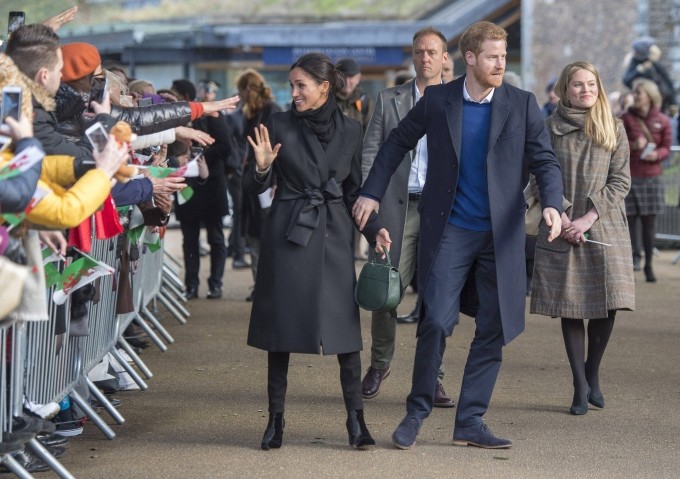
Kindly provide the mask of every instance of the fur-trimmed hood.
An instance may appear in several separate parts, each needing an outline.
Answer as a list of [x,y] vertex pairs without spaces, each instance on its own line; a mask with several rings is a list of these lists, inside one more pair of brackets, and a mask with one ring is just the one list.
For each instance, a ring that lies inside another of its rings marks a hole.
[[[21,104],[22,115],[33,115],[33,106],[32,101],[33,99],[47,111],[53,111],[55,108],[55,102],[53,97],[46,89],[29,78],[21,72],[8,55],[0,52],[0,88],[7,86],[16,86],[21,87],[22,91],[22,106]],[[27,92],[31,93],[29,96]]]

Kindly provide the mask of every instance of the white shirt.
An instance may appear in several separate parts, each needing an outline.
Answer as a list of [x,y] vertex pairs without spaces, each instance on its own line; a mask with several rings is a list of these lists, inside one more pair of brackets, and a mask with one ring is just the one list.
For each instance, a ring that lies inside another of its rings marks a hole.
[[[428,162],[427,147],[427,135],[424,135],[419,141],[415,149],[411,166],[408,184],[408,193],[421,193],[422,190],[425,183]],[[415,97],[414,106],[422,96],[417,86],[415,81],[413,81]]]
[[482,104],[486,103],[490,103],[494,94],[496,88],[492,88],[489,94],[482,99],[482,100],[478,102],[469,95],[466,85],[466,82],[464,82],[464,88],[463,92],[464,100]]

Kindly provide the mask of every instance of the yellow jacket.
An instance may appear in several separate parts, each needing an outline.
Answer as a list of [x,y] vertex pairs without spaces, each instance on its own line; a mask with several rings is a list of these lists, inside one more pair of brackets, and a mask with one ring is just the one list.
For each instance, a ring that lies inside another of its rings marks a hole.
[[59,229],[75,227],[98,210],[111,191],[111,180],[103,171],[93,168],[76,181],[73,168],[73,157],[68,156],[50,155],[44,157],[43,161],[41,177],[38,183],[37,190],[49,191],[27,215],[27,220],[31,223],[49,229]]

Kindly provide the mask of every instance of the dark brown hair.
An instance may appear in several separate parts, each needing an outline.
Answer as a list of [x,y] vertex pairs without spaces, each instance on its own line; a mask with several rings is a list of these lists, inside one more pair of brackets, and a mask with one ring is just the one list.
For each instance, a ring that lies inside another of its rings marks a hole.
[[10,56],[21,72],[33,80],[41,68],[45,68],[50,69],[54,68],[58,61],[58,51],[60,47],[59,38],[57,34],[50,28],[41,24],[29,24],[21,27],[14,31],[10,36],[6,45],[5,53]]
[[300,57],[290,68],[291,72],[295,68],[300,68],[315,81],[319,85],[325,81],[329,81],[330,92],[339,93],[345,84],[344,75],[336,69],[334,65],[326,55],[319,53],[308,53]]

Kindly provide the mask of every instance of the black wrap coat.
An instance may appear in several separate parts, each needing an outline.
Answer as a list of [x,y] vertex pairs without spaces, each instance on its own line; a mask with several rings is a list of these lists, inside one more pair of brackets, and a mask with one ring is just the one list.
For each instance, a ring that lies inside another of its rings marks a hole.
[[[271,143],[283,145],[268,175],[260,181],[253,172],[243,178],[247,193],[260,193],[266,190],[275,174],[277,185],[272,206],[263,226],[261,241],[261,249],[247,344],[264,350],[279,352],[338,354],[360,351],[362,347],[359,313],[353,294],[356,279],[352,247],[353,223],[350,212],[357,198],[361,183],[361,160],[362,126],[336,109],[335,115],[336,129],[325,151],[309,127],[291,111],[274,113],[267,122]],[[376,239],[371,224],[364,229],[368,238]]]

